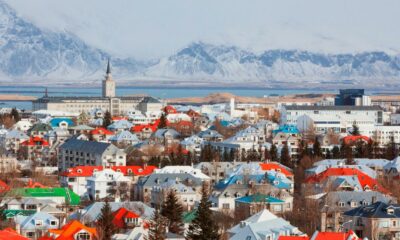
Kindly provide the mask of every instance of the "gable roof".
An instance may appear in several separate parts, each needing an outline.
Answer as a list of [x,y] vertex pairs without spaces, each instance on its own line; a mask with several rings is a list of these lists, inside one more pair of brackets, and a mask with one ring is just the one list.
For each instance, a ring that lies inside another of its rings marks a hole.
[[43,197],[47,198],[50,197],[64,197],[67,202],[72,205],[79,205],[80,201],[80,197],[70,189],[68,188],[16,188],[7,193],[6,197],[13,197],[17,196],[28,197],[39,198]]
[[289,176],[293,176],[292,170],[289,168],[277,162],[269,162],[265,163],[260,163],[261,169],[265,171],[273,170],[279,172],[280,172],[286,176],[289,177]]
[[60,229],[49,230],[49,232],[58,236],[55,237],[51,239],[60,240],[75,240],[74,235],[82,230],[83,230],[87,232],[91,235],[97,236],[97,233],[96,228],[91,228],[84,225],[78,221],[77,220],[73,220],[65,225]]
[[65,122],[70,126],[74,125],[74,123],[72,119],[68,118],[55,118],[51,119],[49,123],[50,123],[50,126],[54,128],[55,127],[59,127],[59,125],[61,122]]
[[44,140],[43,138],[36,136],[32,137],[31,137],[27,140],[22,142],[21,145],[26,146],[49,146],[49,145],[48,141]]
[[48,213],[42,212],[37,212],[33,214],[28,216],[18,215],[16,216],[15,221],[16,223],[20,225],[21,229],[30,230],[36,229],[38,227],[34,224],[36,220],[42,220],[42,225],[45,229],[52,228],[56,228],[56,224],[55,226],[50,224],[50,221],[58,221],[58,219],[52,215]]
[[[157,167],[150,165],[142,167],[143,166],[112,166],[111,169],[117,172],[121,172],[122,173],[126,176],[130,175],[137,176],[145,176],[149,175],[153,173]],[[78,167],[68,168],[65,172],[61,173],[61,176],[70,177],[88,177],[92,176],[94,172],[99,171],[101,171],[105,168],[102,166],[76,166]]]
[[[377,202],[367,206],[361,206],[357,208],[348,211],[344,213],[344,215],[356,217],[375,218],[400,218],[400,205],[398,204],[393,204],[381,202]],[[389,209],[393,209],[393,213],[389,213],[387,210]]]
[[91,131],[91,134],[94,135],[114,135],[114,132],[111,131],[107,129],[102,127],[99,127]]
[[350,231],[346,233],[336,232],[322,232],[316,231],[310,239],[311,240],[336,240],[340,239],[347,240],[357,240],[359,239],[355,233],[351,230]]
[[113,212],[114,219],[113,217],[112,223],[118,228],[124,228],[126,224],[125,223],[125,219],[130,218],[139,218],[140,216],[134,212],[127,209],[123,207],[122,207],[117,210],[118,211]]
[[0,193],[2,193],[10,190],[10,188],[6,183],[1,180],[0,181]]
[[90,141],[80,140],[75,138],[71,138],[64,143],[60,146],[60,149],[66,149],[79,152],[84,152],[96,154],[101,154],[107,150],[109,148],[118,149],[118,148],[111,144],[102,142]]

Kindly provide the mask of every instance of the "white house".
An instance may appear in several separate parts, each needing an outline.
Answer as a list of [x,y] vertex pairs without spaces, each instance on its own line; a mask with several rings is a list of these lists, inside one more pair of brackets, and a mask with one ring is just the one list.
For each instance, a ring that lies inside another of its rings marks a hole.
[[123,173],[114,171],[110,169],[105,169],[101,171],[94,172],[92,177],[87,178],[87,186],[88,194],[91,199],[102,199],[108,197],[117,197],[122,194],[129,193],[130,186],[130,179],[124,176]]

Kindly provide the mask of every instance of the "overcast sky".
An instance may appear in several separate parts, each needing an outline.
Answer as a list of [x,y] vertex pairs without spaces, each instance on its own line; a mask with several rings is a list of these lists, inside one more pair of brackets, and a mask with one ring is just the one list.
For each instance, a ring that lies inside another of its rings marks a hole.
[[236,0],[80,0],[5,0],[9,5],[16,9],[18,14],[32,21],[39,26],[55,30],[66,30],[74,33],[90,44],[115,54],[140,58],[162,57],[170,54],[192,42],[201,41],[212,43],[236,45],[243,48],[256,51],[278,48],[292,49],[294,48],[325,52],[356,52],[366,50],[383,50],[393,53],[400,53],[400,0]]

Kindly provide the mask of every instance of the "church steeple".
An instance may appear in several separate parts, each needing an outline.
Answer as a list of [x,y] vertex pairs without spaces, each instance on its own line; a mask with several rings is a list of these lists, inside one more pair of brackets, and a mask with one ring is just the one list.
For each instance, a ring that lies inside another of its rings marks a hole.
[[111,74],[110,60],[110,58],[108,58],[107,68],[106,72],[107,76],[109,74]]
[[102,83],[102,96],[110,98],[115,97],[115,83],[111,75],[111,70],[110,59],[108,59],[107,66],[106,74],[105,78]]

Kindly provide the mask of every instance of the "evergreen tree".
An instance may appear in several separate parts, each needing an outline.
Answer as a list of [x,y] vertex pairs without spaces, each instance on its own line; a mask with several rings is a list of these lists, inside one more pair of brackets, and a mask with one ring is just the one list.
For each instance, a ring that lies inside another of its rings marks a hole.
[[177,148],[176,160],[175,164],[178,165],[183,165],[185,157],[183,153],[182,145],[179,144]]
[[164,240],[166,237],[166,220],[160,213],[158,209],[155,209],[151,220],[150,220],[148,232],[148,236],[145,237],[146,240]]
[[321,145],[320,144],[317,138],[316,137],[313,145],[313,151],[314,157],[322,157]]
[[162,114],[159,120],[160,120],[158,125],[158,129],[165,128],[167,127],[167,121],[165,113],[162,113]]
[[20,117],[18,110],[16,108],[12,108],[10,115],[11,115],[12,119],[16,122],[20,121],[21,118]]
[[231,149],[229,152],[229,161],[235,161],[236,159],[236,155],[235,157],[236,154],[234,149]]
[[265,147],[264,154],[264,160],[267,161],[271,160],[271,158],[270,151],[266,148]]
[[228,151],[224,150],[223,155],[223,161],[227,161],[225,162],[229,161],[229,155]]
[[247,160],[246,157],[246,153],[245,149],[242,149],[241,154],[241,161],[244,162]]
[[196,215],[194,219],[189,226],[189,229],[186,238],[188,240],[219,240],[218,228],[216,223],[212,215],[212,211],[210,210],[211,206],[211,202],[208,201],[208,197],[207,188],[204,184],[202,190],[202,195],[201,200],[198,207],[196,211]]
[[392,135],[391,140],[388,144],[387,143],[385,154],[385,158],[389,160],[393,160],[394,159],[399,155],[397,147],[395,141],[394,143],[394,138]]
[[271,161],[278,161],[277,146],[276,148],[275,144],[272,144],[271,149],[270,147],[270,151]]
[[113,213],[111,209],[110,205],[107,200],[101,210],[100,216],[97,222],[97,224],[98,228],[101,233],[100,234],[104,240],[110,240],[112,236],[116,231],[115,225],[113,223]]
[[285,143],[281,150],[280,162],[284,165],[288,167],[292,167],[290,166],[292,165],[291,158],[288,145],[286,144],[288,143]]
[[175,193],[175,191],[171,190],[168,194],[166,199],[162,207],[161,214],[161,215],[167,219],[167,226],[170,232],[181,235],[184,233],[184,225],[182,219],[183,209],[182,205],[178,202],[178,199]]
[[332,150],[332,158],[334,159],[336,159],[340,158],[341,155],[340,150],[338,146],[334,146]]
[[342,158],[345,158],[346,160],[346,164],[351,165],[355,164],[354,163],[353,149],[350,145],[343,143],[341,147],[341,152]]
[[105,113],[103,120],[103,127],[106,128],[112,123],[112,118],[111,113],[107,110]]
[[355,121],[354,122],[352,126],[353,129],[352,130],[351,135],[355,136],[359,136],[360,135],[359,128]]

